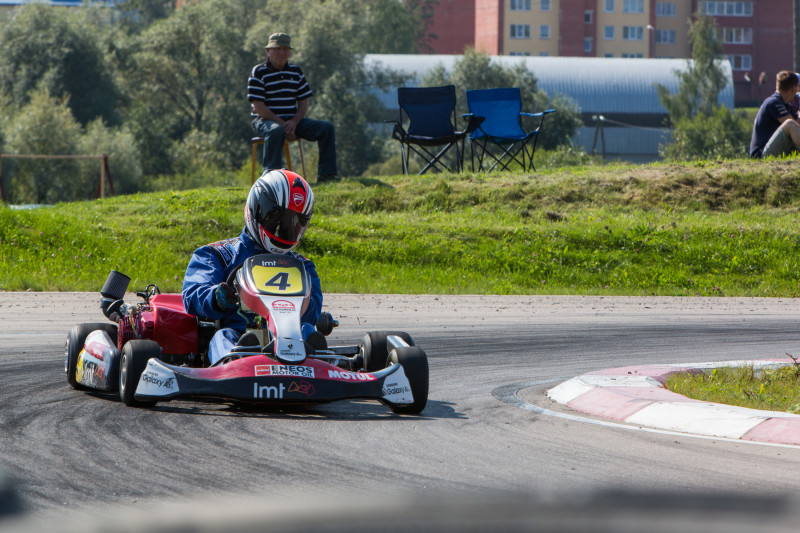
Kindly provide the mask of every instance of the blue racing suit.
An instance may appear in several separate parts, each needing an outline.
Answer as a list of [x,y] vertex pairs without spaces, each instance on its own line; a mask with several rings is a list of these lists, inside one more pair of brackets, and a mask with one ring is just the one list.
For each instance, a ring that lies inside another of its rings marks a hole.
[[[216,332],[211,341],[208,355],[212,365],[227,355],[247,328],[247,319],[238,312],[238,308],[227,312],[220,312],[212,305],[216,286],[226,281],[230,273],[249,257],[267,252],[243,230],[238,237],[209,244],[196,249],[186,269],[182,291],[183,303],[188,313],[209,321],[219,320],[222,328]],[[311,295],[308,308],[301,318],[304,339],[313,332],[321,313],[323,298],[320,281],[315,266],[312,261],[295,252],[288,252],[288,254],[302,261],[311,280]]]

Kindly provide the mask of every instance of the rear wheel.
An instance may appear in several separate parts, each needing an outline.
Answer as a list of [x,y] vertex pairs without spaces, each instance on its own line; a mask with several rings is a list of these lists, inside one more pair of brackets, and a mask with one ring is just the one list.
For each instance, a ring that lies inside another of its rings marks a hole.
[[427,402],[429,386],[429,368],[425,352],[420,348],[414,346],[394,348],[388,356],[388,364],[401,364],[409,382],[413,397],[413,403],[408,405],[395,405],[391,406],[392,411],[399,414],[420,414],[425,407]]
[[145,407],[155,405],[156,401],[144,401],[136,400],[134,395],[141,376],[150,358],[158,358],[161,354],[160,346],[155,341],[147,340],[130,340],[123,347],[120,364],[120,378],[119,391],[122,402],[129,406],[136,406]]
[[117,325],[112,323],[104,322],[102,323],[88,323],[80,324],[72,328],[68,333],[65,346],[65,370],[68,382],[72,387],[78,390],[84,390],[88,388],[79,383],[77,379],[77,364],[80,353],[83,349],[87,336],[92,332],[96,330],[102,330],[106,331],[114,342],[116,342],[117,336]]
[[399,331],[375,331],[367,333],[363,338],[360,345],[363,355],[364,363],[364,367],[367,372],[375,372],[386,367],[390,349],[387,345],[387,336],[392,335],[398,336],[411,346],[415,346],[412,338],[408,333]]

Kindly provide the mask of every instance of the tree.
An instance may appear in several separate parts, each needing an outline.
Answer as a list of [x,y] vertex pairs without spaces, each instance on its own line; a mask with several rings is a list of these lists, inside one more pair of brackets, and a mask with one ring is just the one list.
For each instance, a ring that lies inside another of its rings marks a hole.
[[[11,153],[69,155],[76,154],[78,141],[82,132],[80,124],[73,118],[65,97],[56,99],[43,86],[31,92],[29,102],[14,117],[8,126],[6,147]],[[79,165],[76,160],[49,159],[44,160],[22,159],[15,165],[12,182],[10,186],[9,203],[53,203],[89,197],[89,182],[80,178]],[[54,130],[60,134],[53,135]]]
[[[213,133],[222,141],[218,148],[230,165],[238,163],[247,152],[246,140],[250,136],[248,106],[243,96],[248,72],[255,61],[254,56],[245,50],[242,28],[249,27],[254,9],[264,2],[233,0],[209,0],[189,4],[145,29],[134,42],[125,67],[127,85],[133,89],[135,101],[127,118],[138,123],[131,128],[141,140],[142,152],[151,163],[145,166],[149,173],[171,171],[169,155],[171,149],[163,143],[179,142],[190,132]],[[156,132],[152,127],[154,122],[159,127]]]
[[117,109],[120,96],[114,77],[114,72],[106,59],[96,28],[100,20],[92,9],[71,10],[32,3],[19,10],[0,31],[0,92],[8,94],[17,107],[26,106],[36,86],[45,85],[50,95],[57,99],[65,99],[75,118],[84,125],[98,117],[111,124],[116,124],[119,120]]
[[[377,21],[386,21],[385,17],[363,17],[362,0],[344,0],[320,2],[316,0],[277,0],[269,3],[249,32],[248,49],[263,52],[266,36],[273,32],[284,31],[292,35],[294,49],[291,61],[301,66],[314,93],[310,105],[309,117],[330,120],[336,127],[337,159],[340,173],[344,175],[359,175],[372,163],[382,158],[383,141],[371,128],[369,124],[383,122],[385,109],[371,89],[386,87],[389,79],[377,72],[368,71],[364,66],[363,54],[370,36],[377,32],[370,24]],[[377,4],[388,4],[393,0],[380,0]]]
[[713,18],[696,14],[689,30],[689,37],[692,53],[692,60],[688,61],[684,72],[676,72],[679,79],[679,88],[677,94],[671,94],[667,88],[657,83],[656,87],[661,103],[666,109],[673,123],[681,118],[694,116],[698,114],[708,115],[712,113],[717,104],[719,93],[726,87],[728,80],[722,67],[722,63],[725,59],[722,53],[722,45],[716,34],[716,24]]
[[692,60],[687,62],[687,70],[678,73],[679,84],[677,93],[672,94],[662,85],[656,86],[661,103],[666,109],[673,127],[672,142],[660,150],[663,157],[675,160],[708,159],[746,156],[749,136],[749,124],[742,114],[718,105],[719,93],[726,87],[728,80],[722,67],[723,60],[722,45],[716,34],[716,27],[714,19],[697,14],[690,27],[689,34],[692,50]]
[[432,53],[434,50],[430,42],[438,37],[434,34],[429,32],[429,28],[433,21],[435,6],[439,4],[439,0],[403,0],[403,3],[416,22],[417,28],[415,38],[418,53]]

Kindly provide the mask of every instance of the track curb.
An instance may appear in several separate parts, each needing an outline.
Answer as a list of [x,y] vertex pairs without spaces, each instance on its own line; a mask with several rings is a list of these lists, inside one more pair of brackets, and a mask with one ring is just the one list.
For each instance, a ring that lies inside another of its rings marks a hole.
[[800,445],[800,415],[782,412],[759,410],[694,400],[667,390],[663,384],[671,374],[682,372],[708,372],[716,368],[751,364],[758,370],[783,367],[793,364],[782,359],[760,359],[719,362],[630,366],[590,372],[566,381],[546,391],[549,398],[572,409],[589,415],[652,428],[715,437],[721,437],[759,442],[793,445]]

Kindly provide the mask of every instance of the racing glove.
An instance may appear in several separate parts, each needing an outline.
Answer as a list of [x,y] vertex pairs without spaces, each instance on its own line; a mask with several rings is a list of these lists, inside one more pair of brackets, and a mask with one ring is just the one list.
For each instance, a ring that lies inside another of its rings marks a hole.
[[232,287],[226,283],[223,282],[216,286],[214,290],[214,297],[212,305],[217,310],[221,312],[227,312],[236,308],[239,302],[238,296]]

